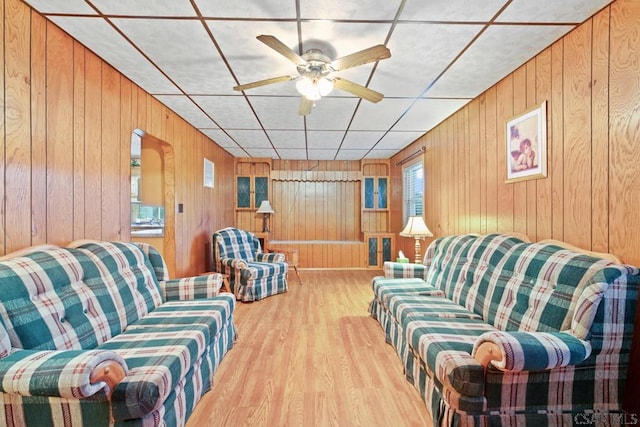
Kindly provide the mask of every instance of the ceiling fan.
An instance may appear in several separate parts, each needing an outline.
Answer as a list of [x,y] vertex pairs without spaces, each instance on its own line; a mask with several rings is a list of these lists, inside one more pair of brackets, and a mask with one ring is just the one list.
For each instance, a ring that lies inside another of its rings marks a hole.
[[268,35],[260,35],[256,38],[265,44],[296,64],[298,75],[285,75],[236,86],[232,89],[241,91],[271,84],[294,80],[296,80],[296,88],[302,96],[298,114],[307,115],[311,112],[315,101],[328,94],[334,87],[343,90],[363,99],[376,103],[383,99],[383,94],[353,82],[333,75],[334,73],[365,64],[389,58],[391,54],[388,48],[381,44],[332,60],[319,49],[310,49],[301,56],[295,52],[274,36]]

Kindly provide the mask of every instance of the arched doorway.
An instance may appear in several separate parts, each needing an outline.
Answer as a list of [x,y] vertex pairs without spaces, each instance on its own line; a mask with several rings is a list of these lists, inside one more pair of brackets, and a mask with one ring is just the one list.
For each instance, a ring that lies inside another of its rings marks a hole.
[[161,253],[167,264],[171,278],[175,276],[176,263],[175,214],[175,159],[173,147],[167,142],[159,139],[139,129],[135,129],[132,133],[131,144],[131,240],[148,243],[154,246]]

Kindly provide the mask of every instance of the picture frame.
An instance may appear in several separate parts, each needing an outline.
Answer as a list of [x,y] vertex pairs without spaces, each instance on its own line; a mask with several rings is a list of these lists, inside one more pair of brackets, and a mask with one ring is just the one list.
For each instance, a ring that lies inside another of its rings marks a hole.
[[543,101],[542,103],[512,118],[506,122],[506,153],[507,183],[543,178],[547,177],[547,121],[546,117],[547,101]]
[[204,179],[203,183],[204,187],[209,188],[214,188],[214,167],[215,167],[214,163],[206,158],[204,158],[204,168],[203,173]]

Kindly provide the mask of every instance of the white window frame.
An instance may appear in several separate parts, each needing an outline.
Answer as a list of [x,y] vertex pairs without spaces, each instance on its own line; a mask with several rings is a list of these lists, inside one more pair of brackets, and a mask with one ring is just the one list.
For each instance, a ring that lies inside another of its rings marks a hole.
[[[424,176],[425,178],[424,169],[423,156],[420,156],[419,158],[403,166],[402,175],[403,173],[403,227],[407,222],[409,216],[423,216],[424,212]],[[420,185],[420,182],[422,184],[420,188],[414,188]],[[417,174],[412,177],[408,174]],[[419,199],[415,196],[420,195]]]

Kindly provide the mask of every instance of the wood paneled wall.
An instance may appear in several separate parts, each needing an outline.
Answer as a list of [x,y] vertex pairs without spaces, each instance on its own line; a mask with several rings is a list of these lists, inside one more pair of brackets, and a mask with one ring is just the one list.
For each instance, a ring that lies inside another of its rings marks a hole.
[[[0,151],[0,197],[2,201],[0,216],[0,253],[4,254],[27,246],[48,243],[64,245],[77,238],[130,241],[130,151],[131,131],[138,128],[172,145],[174,149],[176,166],[175,201],[184,205],[184,213],[176,214],[176,277],[208,270],[208,241],[216,229],[233,224],[233,162],[231,156],[194,128],[57,27],[19,0],[0,0],[1,49],[0,100],[4,100],[0,125],[4,150]],[[216,181],[215,190],[202,187],[203,156],[215,162]]]
[[[640,240],[636,237],[640,223],[640,51],[640,2],[636,0],[618,0],[506,77],[392,159],[392,231],[399,232],[401,228],[401,169],[396,163],[425,145],[425,216],[427,224],[436,236],[470,232],[522,232],[535,241],[548,238],[558,239],[588,249],[616,254],[625,262],[640,266]],[[548,174],[547,178],[506,184],[505,125],[507,119],[547,100]],[[398,238],[399,247],[407,253],[413,253],[411,239]]]
[[272,164],[271,201],[276,212],[271,219],[271,248],[275,250],[280,249],[295,249],[299,251],[300,264],[302,268],[361,268],[365,266],[365,247],[362,241],[361,216],[361,166],[359,161],[312,161],[274,160]]

